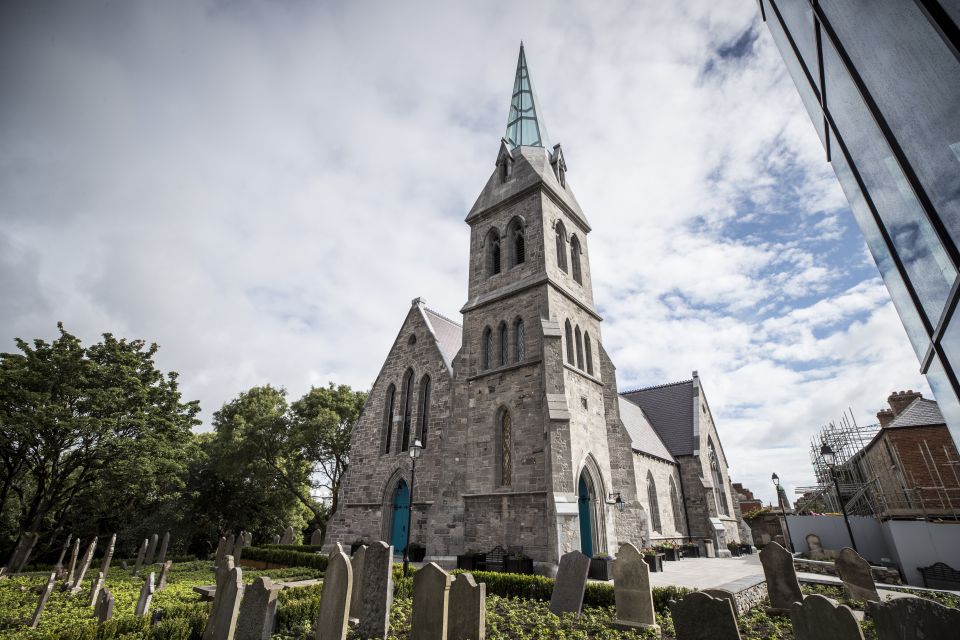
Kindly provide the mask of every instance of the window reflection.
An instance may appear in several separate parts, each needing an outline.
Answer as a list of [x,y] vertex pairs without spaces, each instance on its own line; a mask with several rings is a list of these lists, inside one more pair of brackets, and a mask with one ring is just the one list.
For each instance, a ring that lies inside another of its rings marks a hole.
[[[960,403],[947,377],[943,366],[938,357],[935,356],[926,374],[927,380],[930,385],[946,423],[950,429],[955,442],[960,442]],[[960,336],[954,335],[951,339],[952,353],[948,351],[946,355],[951,362],[958,362],[957,358],[960,354],[957,348],[957,340]],[[945,335],[943,343],[944,349],[947,352],[947,338]],[[957,326],[956,321],[952,325]]]

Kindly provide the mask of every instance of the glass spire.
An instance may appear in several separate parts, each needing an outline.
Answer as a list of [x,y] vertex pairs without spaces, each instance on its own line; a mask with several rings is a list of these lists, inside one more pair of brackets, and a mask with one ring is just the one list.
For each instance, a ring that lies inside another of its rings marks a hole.
[[525,57],[523,44],[521,43],[505,138],[511,149],[521,146],[532,146],[550,148],[547,133]]

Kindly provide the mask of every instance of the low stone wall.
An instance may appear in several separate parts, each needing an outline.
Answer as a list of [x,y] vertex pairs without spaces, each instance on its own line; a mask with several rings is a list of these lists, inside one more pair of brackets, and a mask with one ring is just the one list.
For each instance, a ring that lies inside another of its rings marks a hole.
[[[795,570],[799,572],[811,573],[839,577],[834,562],[829,562],[795,558],[794,563]],[[901,578],[899,573],[896,569],[878,566],[871,566],[873,577],[876,582],[880,583],[896,585],[902,584]]]
[[762,601],[768,595],[765,578],[756,576],[748,576],[722,585],[713,589],[703,590],[714,597],[723,597],[731,600],[734,606],[735,612],[738,616],[748,611]]

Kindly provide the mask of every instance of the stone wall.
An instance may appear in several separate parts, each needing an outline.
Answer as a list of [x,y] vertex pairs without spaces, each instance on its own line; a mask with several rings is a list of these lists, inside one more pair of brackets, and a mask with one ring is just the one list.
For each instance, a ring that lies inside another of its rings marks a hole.
[[[834,562],[829,562],[795,558],[794,563],[795,570],[798,572],[811,573],[839,577]],[[871,566],[871,570],[874,580],[879,583],[898,585],[902,583],[900,574],[897,569],[879,566]]]

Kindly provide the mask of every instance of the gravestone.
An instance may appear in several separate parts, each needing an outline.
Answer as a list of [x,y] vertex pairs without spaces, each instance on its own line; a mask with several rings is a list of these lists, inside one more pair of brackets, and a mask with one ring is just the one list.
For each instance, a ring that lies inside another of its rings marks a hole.
[[235,561],[235,564],[239,565],[241,560],[242,556],[243,549],[247,546],[244,532],[241,532],[237,537],[234,544],[233,553]]
[[71,557],[69,566],[64,583],[66,587],[72,584],[75,574],[79,554],[80,542],[79,536],[74,541],[71,551]]
[[148,546],[147,547],[144,562],[147,566],[154,564],[155,557],[159,540],[158,534],[154,533],[149,538]]
[[94,537],[85,552],[79,569],[71,585],[70,591],[74,594],[79,593],[82,588],[82,583],[91,563],[97,544],[97,538]]
[[105,583],[105,578],[102,571],[99,571],[96,576],[93,577],[91,581],[91,588],[88,600],[88,606],[93,607],[96,605],[99,595]]
[[279,535],[275,535],[273,539],[273,543],[272,544],[276,545],[280,544],[281,538],[281,536]]
[[762,564],[770,602],[770,613],[781,614],[789,614],[791,606],[794,602],[801,602],[803,598],[800,589],[793,563],[793,555],[777,543],[773,542],[765,546],[759,555]]
[[[239,611],[244,591],[241,567],[233,567],[222,581],[218,581],[214,607],[211,611],[207,626],[203,635],[204,640],[233,640],[236,631]],[[228,564],[232,564],[232,556],[226,556],[229,560]]]
[[33,629],[37,627],[44,608],[53,590],[56,580],[56,572],[54,571],[49,575],[48,580],[41,593],[39,602],[29,622],[29,628]]
[[236,539],[234,534],[230,534],[227,538],[225,546],[225,550],[224,555],[233,555],[236,563],[236,555],[235,553]]
[[818,535],[812,533],[806,535],[805,539],[810,551],[810,558],[814,560],[823,560],[826,556],[820,539]]
[[471,574],[465,573],[456,576],[450,589],[448,631],[448,640],[485,640],[485,583],[477,584]]
[[214,632],[220,609],[224,606],[224,595],[226,592],[226,588],[235,567],[233,556],[227,554],[215,572],[216,578],[216,586],[210,615],[203,636],[203,640],[211,640],[215,637]]
[[294,543],[295,535],[293,527],[288,525],[288,526],[284,531],[283,535],[280,540],[278,544],[287,545],[293,545]]
[[222,562],[225,555],[226,538],[221,536],[219,540],[215,555],[214,564],[214,569],[218,568]]
[[64,570],[63,563],[73,538],[73,534],[68,534],[63,546],[59,557],[55,565],[54,569],[57,573],[58,579],[62,579],[64,576]]
[[878,640],[934,640],[956,638],[960,632],[960,610],[946,607],[933,601],[922,598],[904,597],[878,603],[871,602],[867,604],[867,611],[875,626]]
[[557,615],[567,612],[571,612],[580,615],[591,558],[578,551],[571,551],[561,557],[550,601],[550,610]]
[[796,640],[864,640],[861,628],[851,609],[843,605],[836,606],[827,598],[817,594],[806,596],[802,602],[794,602],[791,608],[790,616]]
[[451,577],[436,564],[432,562],[424,566],[414,574],[413,583],[412,622],[410,640],[446,640],[448,631],[449,609],[449,597],[451,586]]
[[623,543],[620,548],[613,563],[614,591],[617,617],[612,626],[622,629],[653,629],[659,632],[659,627],[656,623],[651,587],[649,577],[649,568],[641,553],[631,543]]
[[715,598],[728,600],[732,605],[735,615],[742,613],[739,609],[735,594],[730,590],[723,588],[711,588],[707,589],[701,589],[702,592]]
[[311,535],[310,541],[310,545],[315,546],[322,545],[322,538],[323,538],[321,529],[318,528],[313,531]]
[[354,587],[351,594],[350,616],[351,620],[359,620],[362,609],[362,588],[364,572],[364,562],[367,549],[367,545],[361,545],[354,553],[351,559],[352,574],[354,577]]
[[676,640],[741,640],[732,604],[728,600],[716,598],[702,592],[694,592],[687,595],[680,601],[671,603],[670,608],[674,626]]
[[105,588],[101,590],[95,609],[94,614],[100,625],[113,617],[114,597],[110,591]]
[[100,571],[103,573],[105,579],[106,579],[112,559],[114,553],[117,535],[115,532],[111,537],[110,541],[108,545],[102,562]]
[[138,553],[133,571],[132,576],[138,576],[140,569],[142,568],[145,557],[147,547],[149,543],[149,540],[145,538],[141,544],[139,548]]
[[861,600],[879,602],[880,598],[872,574],[870,564],[855,551],[851,548],[843,548],[835,561],[836,570],[843,583],[845,593],[851,600]]
[[159,580],[157,586],[157,590],[161,590],[164,589],[167,583],[169,572],[172,566],[172,560],[168,560],[163,563],[160,574]]
[[344,640],[347,634],[349,618],[349,611],[353,586],[353,574],[349,559],[341,550],[331,554],[325,575],[319,611],[314,630],[316,640]]
[[135,616],[140,617],[144,617],[148,615],[150,606],[155,590],[155,574],[150,572],[144,582],[139,595],[135,610]]
[[278,593],[283,586],[272,583],[271,578],[263,576],[256,579],[250,586],[246,587],[239,614],[234,640],[269,640],[273,634],[278,602]]
[[166,531],[161,541],[159,552],[156,561],[159,564],[163,564],[166,560],[166,556],[168,549],[170,538],[170,532]]
[[389,630],[389,614],[393,598],[392,566],[393,562],[393,546],[380,541],[367,547],[364,562],[364,570],[362,586],[362,606],[358,632],[362,638],[386,638]]
[[8,563],[8,569],[11,574],[19,574],[27,565],[33,549],[36,543],[39,538],[39,534],[31,532],[25,532],[22,535]]

